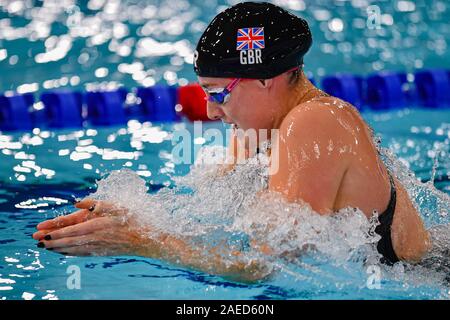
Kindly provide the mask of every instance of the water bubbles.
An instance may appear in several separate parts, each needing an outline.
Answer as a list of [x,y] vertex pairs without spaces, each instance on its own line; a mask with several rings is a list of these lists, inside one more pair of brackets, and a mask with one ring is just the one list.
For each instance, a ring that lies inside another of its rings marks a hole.
[[342,32],[344,28],[344,24],[342,20],[339,18],[334,18],[328,22],[328,28],[333,32]]
[[315,20],[320,21],[327,21],[331,18],[331,14],[328,10],[322,9],[317,9],[313,11],[313,15],[315,19]]
[[36,92],[39,88],[39,87],[38,83],[34,83],[26,84],[26,83],[17,87],[17,92],[20,94],[28,93],[32,92]]
[[144,87],[148,87],[153,86],[156,82],[154,78],[152,77],[145,77],[147,78],[143,79],[142,84]]
[[113,37],[119,39],[120,39],[128,35],[129,34],[129,30],[127,26],[124,23],[116,22],[113,27]]
[[0,49],[0,61],[1,61],[7,58],[8,54],[6,49]]
[[98,78],[102,78],[107,76],[109,72],[108,68],[102,67],[95,70],[95,76]]
[[328,54],[332,54],[335,53],[335,48],[333,44],[328,43],[324,43],[320,45],[320,47],[321,51]]
[[78,76],[72,76],[70,79],[70,84],[73,86],[77,86],[80,82],[80,77]]
[[35,59],[36,63],[46,63],[52,61],[57,61],[64,58],[69,51],[72,47],[72,38],[67,35],[61,35],[56,41],[55,39],[55,44],[50,43],[55,46],[48,50],[44,53],[36,54]]
[[164,72],[163,78],[166,80],[169,85],[173,85],[176,84],[177,80],[177,74],[175,72],[171,71],[167,70],[169,71]]
[[[368,220],[360,210],[343,210],[335,216],[322,216],[316,213],[306,204],[288,204],[279,195],[269,193],[260,197],[256,195],[266,189],[268,175],[267,158],[263,153],[231,171],[222,174],[215,163],[223,162],[226,150],[221,146],[203,148],[190,173],[186,176],[173,178],[176,185],[175,189],[162,189],[156,194],[147,194],[145,183],[139,176],[149,177],[152,173],[143,168],[137,173],[127,170],[114,171],[105,179],[98,181],[98,190],[92,197],[99,199],[116,202],[129,209],[129,216],[142,224],[148,224],[163,232],[169,233],[179,237],[192,237],[206,243],[214,244],[233,235],[238,243],[245,244],[248,238],[265,243],[275,251],[271,257],[265,257],[267,263],[275,263],[280,256],[291,257],[299,257],[299,253],[314,249],[344,263],[350,256],[359,255],[366,245],[370,246],[377,238],[370,234],[374,221]],[[252,259],[256,256],[261,256],[261,252],[248,244],[243,259]]]
[[287,9],[298,11],[303,11],[306,9],[306,5],[304,1],[302,0],[277,0],[273,3],[279,6],[283,7]]
[[420,69],[423,68],[423,60],[419,59],[416,59],[414,62],[414,66],[416,69]]
[[[85,81],[95,81],[94,77],[99,78],[107,77],[94,72],[103,66],[94,63],[101,50],[102,57],[108,57],[110,63],[115,64],[114,68],[121,62],[120,58],[132,56],[138,59],[149,57],[170,56],[172,65],[181,67],[191,60],[193,43],[184,36],[187,29],[197,33],[202,32],[207,25],[205,21],[197,19],[200,9],[186,1],[164,2],[157,6],[145,3],[138,4],[120,1],[105,1],[100,0],[87,2],[88,11],[79,6],[64,2],[57,3],[46,1],[40,6],[35,6],[25,1],[11,1],[4,11],[15,13],[13,18],[0,18],[0,39],[14,40],[24,38],[37,43],[36,49],[31,43],[28,54],[36,64],[43,64],[62,60],[69,55],[69,63],[54,65],[62,72],[75,74],[79,71],[73,63],[74,59],[70,55],[72,45],[82,49],[79,51],[78,63],[83,65],[86,77],[79,77]],[[161,78],[150,75],[136,75],[127,79],[119,74],[112,74],[118,82],[131,81],[140,85],[151,86]],[[0,61],[7,59],[11,66],[17,65],[22,56],[11,54],[9,48],[0,48]],[[151,36],[156,43],[138,42],[136,37],[141,37]],[[27,23],[23,26],[17,27],[15,21],[16,17],[23,18]],[[67,33],[52,33],[54,29],[58,30],[60,24]],[[57,88],[56,83],[47,82],[44,88]],[[106,44],[111,53],[105,53],[101,47]],[[45,47],[45,52],[35,53],[42,45]],[[37,79],[36,83],[42,83],[48,79]],[[178,83],[177,78],[173,83]],[[136,24],[136,28],[130,26]]]
[[13,65],[17,64],[18,60],[19,62],[19,57],[16,55],[12,55],[9,59],[9,64],[13,66]]
[[25,292],[23,292],[22,297],[25,300],[32,300],[36,295],[31,293]]
[[397,10],[401,12],[410,12],[415,11],[416,7],[415,3],[411,1],[403,1],[403,0],[397,2]]

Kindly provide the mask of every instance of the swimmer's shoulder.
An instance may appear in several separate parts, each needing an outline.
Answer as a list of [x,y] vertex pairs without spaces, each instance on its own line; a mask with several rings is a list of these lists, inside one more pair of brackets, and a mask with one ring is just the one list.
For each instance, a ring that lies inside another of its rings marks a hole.
[[309,138],[314,139],[336,137],[336,135],[347,137],[349,132],[346,128],[360,125],[361,119],[357,110],[350,104],[338,98],[330,96],[320,96],[299,104],[291,110],[283,120],[280,126],[280,131],[281,137],[287,138],[289,136],[294,136],[292,139],[300,138],[305,139]]

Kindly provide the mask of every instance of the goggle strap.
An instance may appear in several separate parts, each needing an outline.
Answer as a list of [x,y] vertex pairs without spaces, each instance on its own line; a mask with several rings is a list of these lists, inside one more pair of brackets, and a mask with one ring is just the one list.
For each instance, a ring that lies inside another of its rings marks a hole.
[[242,78],[235,78],[226,88],[227,91],[230,92],[231,92],[231,89],[232,91],[234,87],[238,84],[241,79]]

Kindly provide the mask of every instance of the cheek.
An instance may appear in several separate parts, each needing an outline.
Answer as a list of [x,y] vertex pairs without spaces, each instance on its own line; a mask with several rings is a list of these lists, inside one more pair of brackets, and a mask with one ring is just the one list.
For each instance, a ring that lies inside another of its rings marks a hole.
[[237,120],[242,128],[247,129],[252,128],[258,130],[258,129],[262,129],[267,127],[267,121],[266,117],[257,107],[257,106],[252,105],[254,106],[250,106],[247,108],[243,108],[239,114],[239,119],[237,119]]
[[251,118],[253,114],[250,107],[243,104],[236,104],[231,107],[226,111],[226,115],[232,119],[232,120],[241,124],[242,125],[251,121]]
[[240,118],[240,120],[244,120],[248,121],[249,119],[248,118],[253,116],[254,114],[255,108],[255,104],[253,100],[251,98],[249,99],[248,95],[245,95],[241,96],[240,100],[235,102],[232,107],[229,114],[233,114],[235,116]]
[[222,109],[225,115],[235,121],[241,118],[246,115],[241,114],[243,113],[243,109],[241,104],[239,102],[237,103],[233,101],[233,103],[226,104]]
[[268,115],[263,111],[263,106],[258,104],[258,100],[257,97],[252,97],[248,96],[241,97],[240,101],[235,101],[226,108],[223,109],[225,114],[234,121],[246,128],[261,128],[266,126],[267,119]]

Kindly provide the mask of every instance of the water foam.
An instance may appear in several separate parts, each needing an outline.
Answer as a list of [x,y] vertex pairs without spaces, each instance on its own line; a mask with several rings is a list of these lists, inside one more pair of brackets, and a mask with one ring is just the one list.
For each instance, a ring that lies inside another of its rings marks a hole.
[[[187,176],[173,177],[176,187],[172,188],[164,188],[155,194],[148,194],[144,180],[131,170],[125,169],[111,172],[109,176],[99,181],[97,192],[91,196],[100,200],[112,201],[128,209],[128,216],[133,216],[139,223],[151,225],[154,229],[190,240],[193,245],[200,242],[216,246],[220,243],[227,245],[244,253],[243,258],[249,261],[256,258],[273,268],[281,269],[289,273],[289,264],[304,265],[300,257],[311,255],[315,257],[315,261],[321,261],[348,268],[355,262],[362,266],[378,264],[379,255],[376,251],[375,244],[380,237],[373,232],[377,224],[375,215],[372,219],[367,219],[363,212],[357,209],[346,208],[333,215],[323,216],[317,213],[306,203],[287,203],[279,194],[267,192],[268,172],[268,157],[261,153],[228,172],[221,172],[219,163],[223,163],[225,153],[222,147],[204,147]],[[422,206],[431,213],[430,206],[423,205],[426,199],[432,199],[439,212],[449,212],[445,194],[436,190],[431,190],[430,186],[419,182],[409,170],[386,150],[380,149],[388,167],[404,185],[422,212]],[[423,270],[424,266],[417,266],[402,264],[401,268],[382,268],[392,279],[422,284],[432,278],[442,284],[442,272],[433,278]],[[438,236],[443,232],[432,232],[437,254],[433,256],[434,262],[444,260],[442,256],[450,246],[448,238]],[[262,253],[261,246],[270,248],[270,254]],[[224,250],[224,257],[231,260],[235,259]],[[448,225],[442,225],[441,229],[449,230]],[[423,200],[423,192],[427,192],[427,198]],[[413,270],[417,277],[407,270]]]

